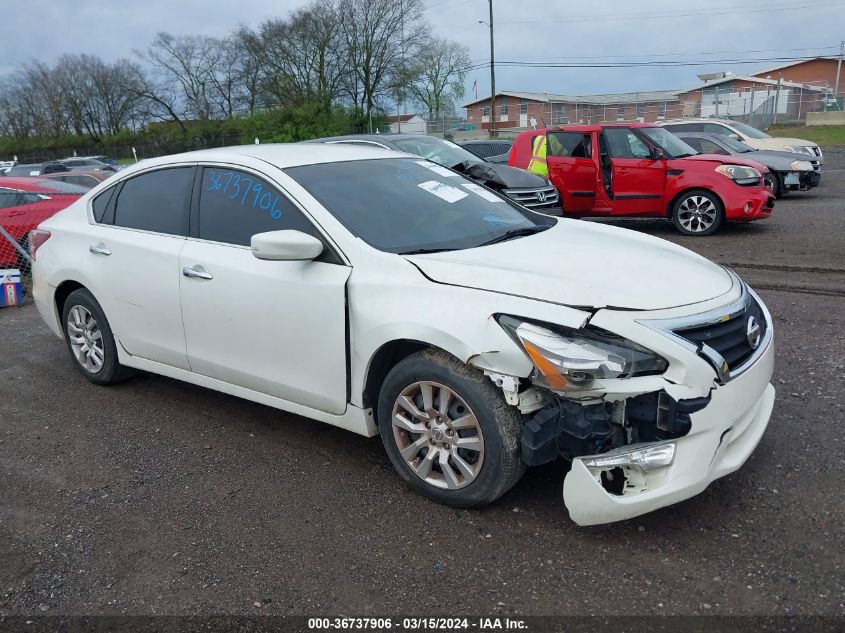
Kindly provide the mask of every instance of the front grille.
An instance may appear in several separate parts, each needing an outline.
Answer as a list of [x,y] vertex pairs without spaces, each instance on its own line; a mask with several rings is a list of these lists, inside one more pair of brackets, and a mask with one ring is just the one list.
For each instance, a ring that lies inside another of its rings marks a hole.
[[705,344],[719,353],[726,362],[730,371],[740,366],[752,356],[757,348],[752,348],[747,331],[750,317],[754,316],[760,328],[760,346],[764,340],[769,325],[766,321],[764,313],[759,304],[750,295],[748,301],[740,311],[725,316],[718,322],[683,328],[674,330],[674,333],[689,341],[700,348],[701,344]]
[[530,189],[509,189],[502,191],[506,196],[518,203],[532,210],[547,209],[555,208],[559,206],[559,195],[554,186]]
[[821,170],[821,166],[818,160],[811,160],[810,163],[812,164],[814,172],[820,172]]

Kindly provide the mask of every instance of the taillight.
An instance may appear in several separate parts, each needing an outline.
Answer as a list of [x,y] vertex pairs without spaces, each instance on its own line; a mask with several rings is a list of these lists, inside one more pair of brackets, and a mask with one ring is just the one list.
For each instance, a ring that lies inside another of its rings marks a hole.
[[37,250],[51,237],[51,233],[47,230],[35,229],[29,233],[29,253],[33,261],[35,261]]

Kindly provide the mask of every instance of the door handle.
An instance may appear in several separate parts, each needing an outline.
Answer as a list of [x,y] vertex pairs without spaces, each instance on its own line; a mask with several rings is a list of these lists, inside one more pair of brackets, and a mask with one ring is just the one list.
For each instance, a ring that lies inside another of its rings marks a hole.
[[93,244],[89,246],[89,252],[95,254],[106,256],[111,255],[111,251],[102,243],[96,243],[98,244]]
[[182,272],[185,277],[201,279],[205,280],[209,280],[213,279],[213,275],[205,270],[188,267],[184,267]]

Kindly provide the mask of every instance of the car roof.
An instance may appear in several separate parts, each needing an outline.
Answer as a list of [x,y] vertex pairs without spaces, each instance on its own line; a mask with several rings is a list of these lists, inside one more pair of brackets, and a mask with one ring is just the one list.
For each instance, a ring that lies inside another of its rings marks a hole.
[[[28,192],[41,193],[50,193],[68,195],[83,195],[79,193],[66,194],[56,188],[58,184],[52,179],[37,177],[0,176],[0,188],[15,189]],[[59,183],[59,185],[68,185],[65,183]],[[68,172],[62,172],[63,174]]]
[[728,125],[736,123],[734,120],[721,118],[680,118],[664,120],[657,123],[662,125],[669,124],[696,123],[717,123],[728,124]]
[[722,142],[725,135],[711,133],[699,132],[688,132],[678,131],[680,132],[673,133],[680,138],[690,137],[703,138],[709,139],[718,142]]
[[[407,154],[378,148],[359,145],[349,145],[318,143],[276,143],[270,144],[233,146],[195,151],[147,159],[137,164],[143,167],[160,166],[181,162],[205,161],[216,162],[227,162],[240,157],[261,160],[282,169],[292,167],[334,162],[375,159],[383,159],[387,157],[406,158]],[[132,166],[120,172],[122,174],[135,170]]]

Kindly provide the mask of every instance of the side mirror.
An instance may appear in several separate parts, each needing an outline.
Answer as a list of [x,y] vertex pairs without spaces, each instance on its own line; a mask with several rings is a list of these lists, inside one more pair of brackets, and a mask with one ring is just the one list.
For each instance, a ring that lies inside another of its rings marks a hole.
[[251,239],[251,247],[253,255],[258,259],[276,261],[304,261],[313,260],[323,252],[323,245],[321,241],[314,237],[302,232],[293,230],[278,230],[253,235]]
[[663,149],[661,148],[653,148],[651,153],[654,160],[660,160],[665,158],[665,153]]
[[740,140],[740,138],[738,134],[734,133],[732,133],[728,134],[729,137],[735,140]]

